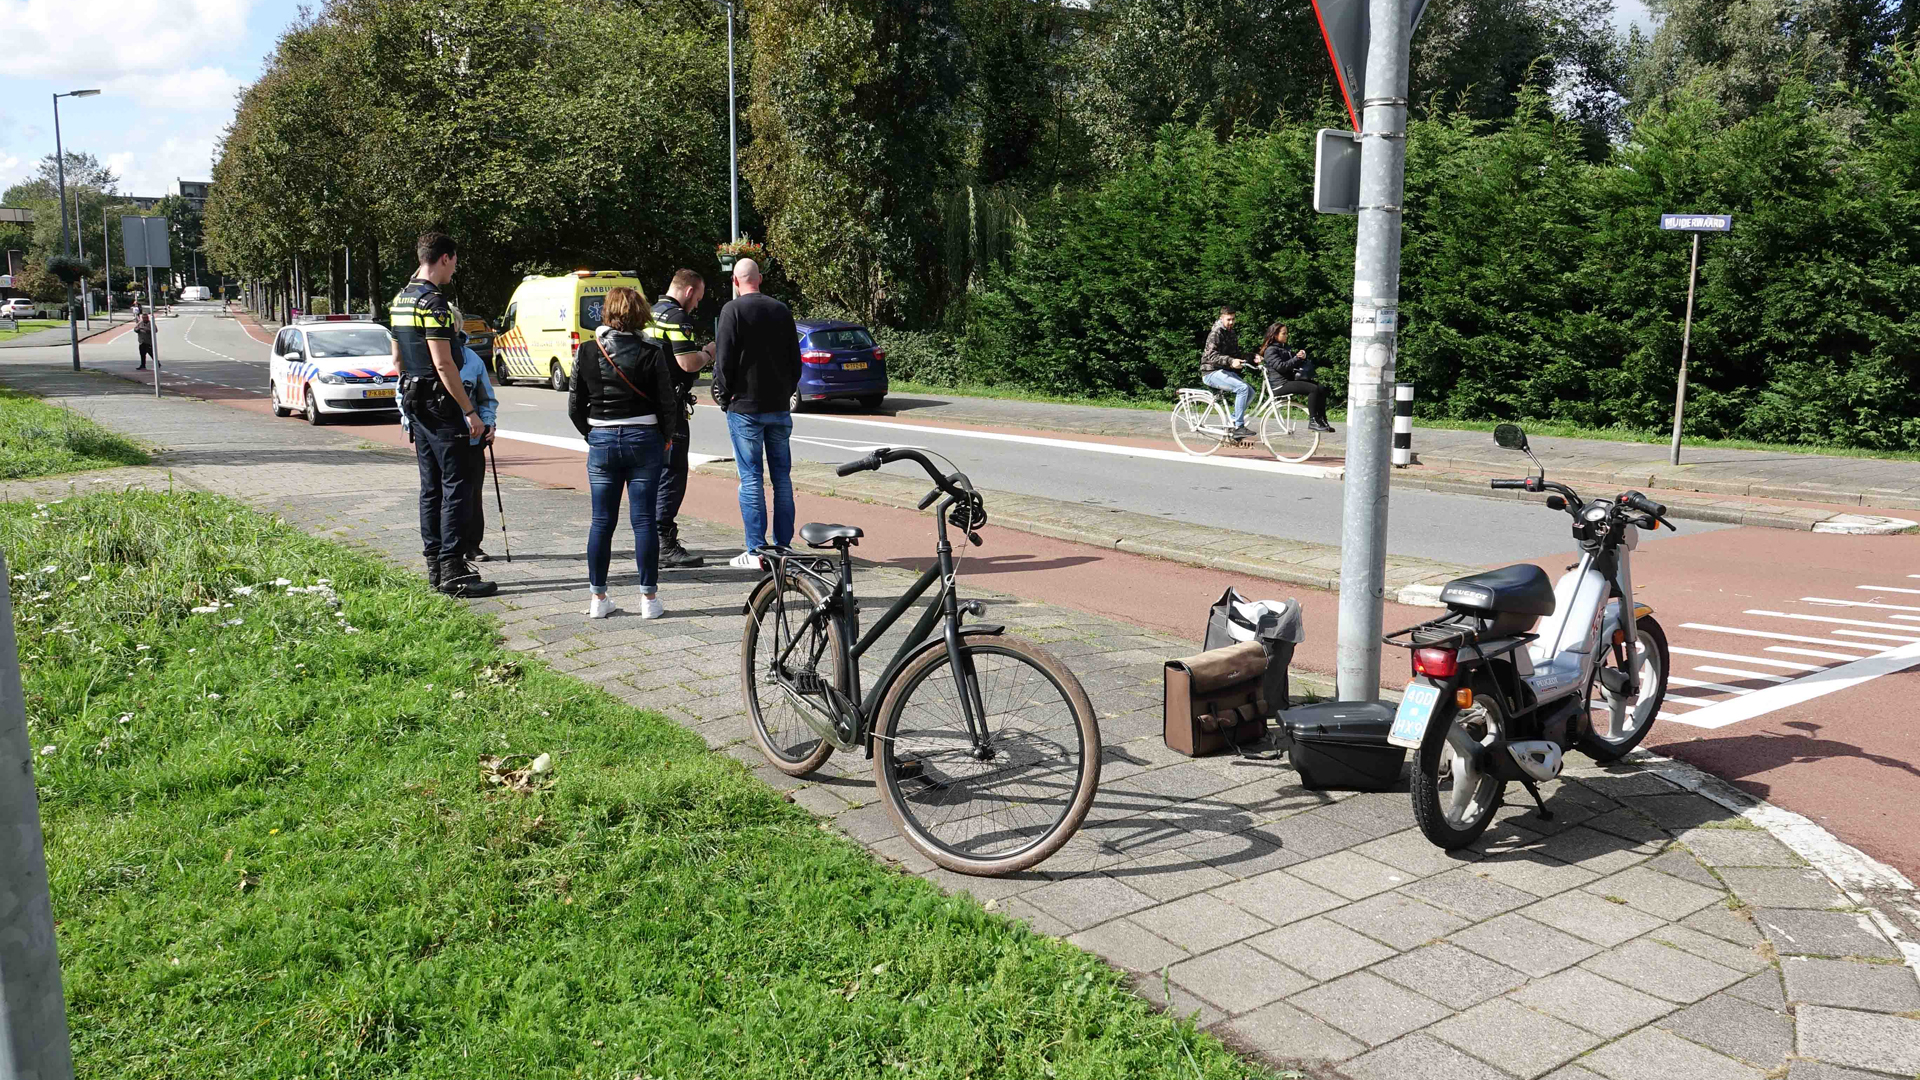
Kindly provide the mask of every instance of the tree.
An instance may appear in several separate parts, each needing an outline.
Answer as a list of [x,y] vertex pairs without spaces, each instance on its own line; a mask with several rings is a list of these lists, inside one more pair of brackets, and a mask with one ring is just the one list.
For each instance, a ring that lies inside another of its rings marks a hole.
[[1649,0],[1649,7],[1661,22],[1651,38],[1637,41],[1625,81],[1636,112],[1657,108],[1691,85],[1725,106],[1727,119],[1735,122],[1760,110],[1790,81],[1804,81],[1824,97],[1854,86],[1880,84],[1876,59],[1892,44],[1908,16],[1891,0]]
[[754,51],[749,112],[754,135],[744,163],[767,224],[769,246],[810,300],[849,307],[868,321],[919,325],[938,320],[946,292],[942,273],[940,197],[956,176],[955,107],[962,93],[963,59],[952,0],[752,0],[747,10]]
[[1432,0],[1425,12],[1412,44],[1410,85],[1417,99],[1442,103],[1445,111],[1477,119],[1503,119],[1515,114],[1525,91],[1546,91],[1554,97],[1558,111],[1587,128],[1589,151],[1596,156],[1604,154],[1608,137],[1618,132],[1626,57],[1621,39],[1610,24],[1614,0]]

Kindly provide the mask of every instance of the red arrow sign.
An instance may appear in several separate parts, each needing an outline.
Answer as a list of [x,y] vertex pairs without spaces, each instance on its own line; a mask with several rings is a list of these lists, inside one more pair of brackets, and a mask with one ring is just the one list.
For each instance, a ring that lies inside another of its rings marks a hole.
[[1370,23],[1367,0],[1313,0],[1313,7],[1334,68],[1335,75],[1354,131],[1361,128],[1357,98],[1363,91]]

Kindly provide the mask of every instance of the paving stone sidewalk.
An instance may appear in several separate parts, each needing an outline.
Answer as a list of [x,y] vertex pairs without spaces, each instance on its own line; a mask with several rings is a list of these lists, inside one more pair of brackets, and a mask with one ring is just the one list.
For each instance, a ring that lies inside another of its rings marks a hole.
[[[1920,511],[1920,461],[1684,446],[1681,466],[1670,466],[1667,445],[1541,436],[1530,441],[1557,478],[1618,489],[1636,487]],[[904,418],[928,421],[1020,426],[1052,431],[1168,439],[1167,412],[981,398],[937,399],[897,393],[888,399],[888,408]],[[1433,474],[1510,475],[1522,458],[1494,446],[1489,433],[1416,426],[1412,443],[1422,465],[1395,474],[1397,480],[1416,483]],[[1337,458],[1344,455],[1345,424],[1323,440],[1321,453]]]
[[[504,592],[474,606],[499,617],[508,643],[636,704],[669,714],[882,858],[1109,959],[1149,998],[1266,1061],[1314,1060],[1351,1078],[1553,1077],[1557,1080],[1912,1076],[1920,1071],[1920,983],[1868,909],[1779,841],[1722,804],[1682,788],[1660,768],[1579,766],[1546,789],[1553,820],[1514,806],[1475,848],[1449,856],[1412,830],[1407,795],[1312,792],[1283,764],[1178,758],[1160,743],[1160,663],[1196,645],[1060,607],[967,588],[1018,634],[1046,642],[1077,672],[1099,709],[1105,745],[1101,791],[1083,832],[1039,870],[1003,879],[972,879],[935,869],[895,835],[858,755],[837,754],[820,774],[799,782],[767,768],[749,741],[737,686],[740,604],[753,575],[720,567],[665,575],[666,619],[585,621],[582,547],[589,512],[584,493],[506,481],[515,562],[489,564]],[[411,565],[417,561],[413,462],[342,429],[318,431],[207,403],[171,397],[157,405],[120,380],[9,365],[6,382],[63,399],[109,426],[165,448],[153,468],[82,476],[80,486],[185,484],[231,495],[310,530]],[[909,569],[865,569],[858,582],[865,599],[883,604],[911,581]],[[686,523],[682,533],[694,548],[724,554],[737,526]],[[66,481],[5,484],[4,497],[45,497]],[[634,594],[631,572],[613,579],[615,597]]]

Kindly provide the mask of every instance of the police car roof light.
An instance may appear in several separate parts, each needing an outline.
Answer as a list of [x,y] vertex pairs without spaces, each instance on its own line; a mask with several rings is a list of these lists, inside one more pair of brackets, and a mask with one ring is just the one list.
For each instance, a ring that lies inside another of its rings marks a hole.
[[296,316],[293,320],[295,324],[304,324],[326,322],[340,322],[351,321],[368,322],[372,321],[372,315],[364,312],[354,314],[306,315]]

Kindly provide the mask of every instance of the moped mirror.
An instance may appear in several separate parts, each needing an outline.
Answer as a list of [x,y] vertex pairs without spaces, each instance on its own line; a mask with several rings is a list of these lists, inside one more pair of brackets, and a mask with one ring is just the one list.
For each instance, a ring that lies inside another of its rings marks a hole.
[[1494,432],[1494,437],[1497,445],[1506,449],[1530,452],[1526,436],[1523,430],[1518,425],[1510,424],[1502,424],[1497,426]]

